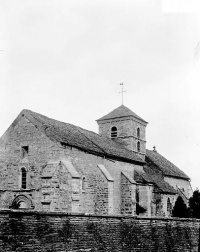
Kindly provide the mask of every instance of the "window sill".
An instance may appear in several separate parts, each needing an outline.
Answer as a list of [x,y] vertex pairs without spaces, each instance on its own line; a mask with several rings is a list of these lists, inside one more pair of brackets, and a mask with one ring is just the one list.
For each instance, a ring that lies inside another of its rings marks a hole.
[[11,191],[16,192],[29,192],[37,189],[34,188],[30,189],[24,189],[20,188],[18,189],[14,189]]

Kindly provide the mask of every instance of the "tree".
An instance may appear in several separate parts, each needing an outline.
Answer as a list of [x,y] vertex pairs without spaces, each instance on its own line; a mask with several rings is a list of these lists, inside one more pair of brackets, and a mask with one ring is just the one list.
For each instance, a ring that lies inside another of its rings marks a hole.
[[181,196],[179,196],[176,201],[174,207],[172,211],[172,216],[174,217],[187,218],[189,216],[188,213],[188,209]]
[[196,218],[200,219],[200,193],[198,189],[197,189],[193,192],[193,196],[189,199],[189,209],[190,217],[195,218]]

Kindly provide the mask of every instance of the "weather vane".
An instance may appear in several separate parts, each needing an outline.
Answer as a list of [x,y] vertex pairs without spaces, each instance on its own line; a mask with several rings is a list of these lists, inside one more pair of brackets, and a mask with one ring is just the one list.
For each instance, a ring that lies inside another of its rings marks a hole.
[[121,88],[122,86],[122,91],[118,93],[121,93],[122,95],[122,106],[123,104],[123,93],[127,92],[123,90],[123,83],[124,82],[120,83]]

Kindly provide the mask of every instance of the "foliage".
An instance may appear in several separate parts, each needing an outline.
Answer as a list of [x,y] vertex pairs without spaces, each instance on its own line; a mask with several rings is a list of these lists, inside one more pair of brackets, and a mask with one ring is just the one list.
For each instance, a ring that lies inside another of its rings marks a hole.
[[173,217],[188,218],[188,216],[189,218],[188,209],[181,196],[179,196],[176,201],[174,207],[172,211],[172,215]]
[[189,199],[189,209],[190,217],[195,218],[196,218],[200,219],[200,193],[198,189],[197,189],[193,192],[193,196]]

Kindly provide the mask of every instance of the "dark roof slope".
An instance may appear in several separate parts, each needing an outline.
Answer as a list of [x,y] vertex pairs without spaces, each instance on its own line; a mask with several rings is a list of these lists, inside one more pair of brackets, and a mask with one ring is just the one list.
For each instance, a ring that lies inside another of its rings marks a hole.
[[47,117],[29,110],[23,110],[19,116],[23,115],[29,119],[38,129],[45,133],[47,137],[54,141],[63,143],[64,144],[81,149],[88,152],[98,154],[107,157],[133,163],[133,162],[140,163],[144,163],[144,161],[133,152],[124,148],[119,144],[108,138],[99,135],[95,133],[73,125],[68,123],[61,122]]
[[144,182],[148,183],[152,183],[154,186],[154,192],[164,193],[171,194],[176,194],[177,192],[173,187],[166,182],[164,180],[161,176],[157,176],[155,173],[155,175],[144,172],[134,171],[134,179],[138,182],[144,183]]
[[132,116],[146,123],[147,123],[147,122],[132,111],[128,108],[123,105],[121,105],[121,106],[115,109],[106,115],[97,120],[97,122],[102,120],[115,119],[113,118],[127,117]]
[[160,169],[158,170],[162,171],[163,175],[168,176],[182,178],[188,180],[189,180],[189,177],[182,171],[180,169],[165,158],[156,151],[154,151],[146,150],[146,161],[148,166],[148,163],[151,167],[153,163],[155,168],[156,169]]

